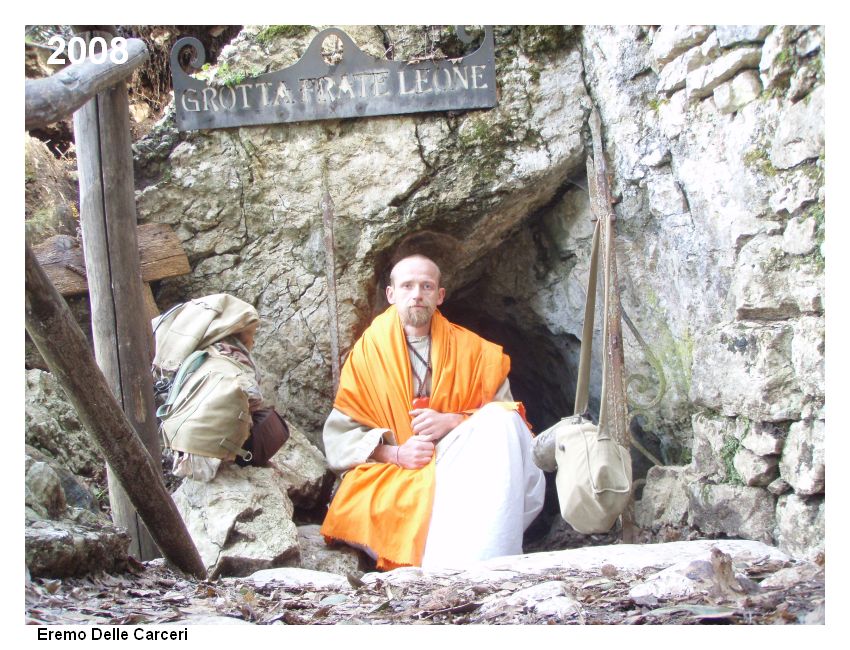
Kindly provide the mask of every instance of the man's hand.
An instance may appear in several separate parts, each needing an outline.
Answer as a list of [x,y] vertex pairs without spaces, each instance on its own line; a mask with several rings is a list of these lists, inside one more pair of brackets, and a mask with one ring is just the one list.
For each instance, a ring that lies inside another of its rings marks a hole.
[[423,439],[419,436],[413,435],[405,443],[397,448],[397,461],[399,466],[408,469],[417,469],[423,467],[430,461],[434,454],[435,448],[435,443]]
[[416,438],[433,443],[437,442],[464,420],[463,415],[456,413],[442,413],[430,408],[422,408],[409,411],[410,415],[413,416],[412,427]]

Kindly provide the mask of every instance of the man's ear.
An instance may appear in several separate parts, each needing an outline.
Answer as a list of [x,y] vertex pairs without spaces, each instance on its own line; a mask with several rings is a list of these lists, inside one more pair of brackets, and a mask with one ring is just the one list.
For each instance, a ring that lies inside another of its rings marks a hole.
[[438,306],[442,304],[444,300],[445,294],[445,288],[441,287],[440,287],[438,291],[438,296],[437,303],[436,303]]
[[386,297],[389,304],[394,304],[394,296],[393,287],[390,285],[386,287]]

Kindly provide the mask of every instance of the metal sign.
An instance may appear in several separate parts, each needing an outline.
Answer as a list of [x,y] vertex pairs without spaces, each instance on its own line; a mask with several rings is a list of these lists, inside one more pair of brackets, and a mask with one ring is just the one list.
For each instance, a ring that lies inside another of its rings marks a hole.
[[[497,105],[493,29],[487,25],[480,47],[474,52],[459,59],[400,62],[378,59],[362,52],[346,33],[336,28],[328,28],[316,35],[300,60],[288,68],[246,79],[231,85],[214,85],[186,74],[177,60],[184,47],[194,48],[191,69],[200,70],[205,61],[205,51],[200,41],[191,37],[180,38],[171,50],[171,66],[175,98],[177,126],[179,130],[207,129],[301,121],[437,111],[489,108]],[[343,45],[329,64],[322,55],[322,45],[331,36],[337,36]],[[457,27],[458,36],[467,45],[473,40],[462,27]]]

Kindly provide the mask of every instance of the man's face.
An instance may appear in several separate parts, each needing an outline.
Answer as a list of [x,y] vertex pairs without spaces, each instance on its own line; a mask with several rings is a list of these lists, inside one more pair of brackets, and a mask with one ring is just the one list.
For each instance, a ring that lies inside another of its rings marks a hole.
[[385,290],[388,302],[395,305],[404,324],[414,327],[422,327],[428,325],[437,306],[442,304],[446,289],[439,287],[439,270],[432,262],[421,258],[410,258],[401,261],[394,268],[390,286]]

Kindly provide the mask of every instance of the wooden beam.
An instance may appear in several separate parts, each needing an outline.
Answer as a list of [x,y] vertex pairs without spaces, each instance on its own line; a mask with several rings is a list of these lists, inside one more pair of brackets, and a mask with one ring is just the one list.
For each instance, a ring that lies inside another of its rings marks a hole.
[[152,458],[113,396],[109,384],[92,356],[88,343],[65,302],[40,267],[28,245],[25,254],[25,324],[27,332],[75,409],[86,431],[109,465],[111,472],[125,489],[130,499],[165,557],[183,571],[202,579],[206,577],[205,567],[180,515],[164,484],[158,459]]
[[[119,81],[97,95],[74,114],[74,128],[80,188],[80,217],[91,308],[95,356],[119,404],[152,458],[161,458],[160,443],[155,413],[150,363],[152,358],[150,321],[144,318],[145,311],[139,258],[129,117],[128,91],[124,81]],[[156,546],[139,519],[122,483],[109,470],[107,474],[113,520],[128,530],[132,539],[131,554],[144,561],[158,555]]]
[[108,57],[102,63],[96,63],[89,59],[77,64],[73,64],[46,78],[35,80],[25,80],[25,129],[30,130],[46,126],[69,116],[93,98],[97,93],[129,77],[135,69],[148,60],[149,55],[146,44],[141,39],[127,39],[127,60],[120,64],[112,62]]
[[[191,270],[188,259],[177,236],[169,225],[152,223],[137,226],[138,251],[142,281],[146,283],[166,278],[187,274]],[[62,295],[67,296],[83,294],[88,292],[88,287],[83,250],[78,241],[72,237],[65,235],[56,235],[33,247],[33,251],[42,267]]]

